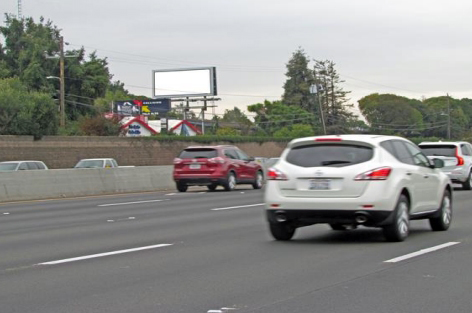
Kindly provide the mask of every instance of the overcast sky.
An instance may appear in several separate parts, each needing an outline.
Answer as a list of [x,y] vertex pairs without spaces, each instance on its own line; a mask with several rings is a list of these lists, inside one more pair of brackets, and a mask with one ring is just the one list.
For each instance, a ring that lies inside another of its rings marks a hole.
[[[396,94],[419,99],[448,93],[457,98],[472,97],[472,1],[467,0],[276,0],[112,0],[22,0],[23,15],[50,19],[59,27],[70,48],[85,47],[88,53],[96,50],[99,56],[108,57],[110,70],[114,77],[124,82],[131,93],[152,96],[152,70],[158,69],[217,66],[219,102],[217,112],[237,106],[246,111],[247,105],[263,101],[280,99],[285,81],[285,66],[294,51],[301,46],[310,58],[331,60],[336,63],[338,72],[345,81],[343,88],[350,91],[352,103],[373,92]],[[17,0],[0,0],[0,12],[17,13]]]

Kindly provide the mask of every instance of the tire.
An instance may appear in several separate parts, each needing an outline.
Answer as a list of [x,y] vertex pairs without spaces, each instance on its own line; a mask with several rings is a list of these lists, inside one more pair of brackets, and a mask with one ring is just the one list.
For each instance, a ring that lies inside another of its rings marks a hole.
[[347,229],[347,227],[343,225],[339,224],[329,224],[332,229],[332,230],[339,231],[346,231]]
[[472,171],[471,173],[470,171],[466,182],[462,183],[463,190],[472,190],[472,184],[471,179],[472,181],[472,174],[471,176]]
[[235,172],[230,172],[226,180],[223,185],[225,191],[231,191],[235,189],[236,185],[236,177],[234,173]]
[[252,185],[254,189],[261,189],[263,187],[264,177],[262,171],[258,171],[256,175],[256,177],[255,181]]
[[296,228],[291,225],[291,224],[287,223],[269,222],[269,226],[271,234],[272,234],[273,238],[279,241],[286,241],[290,240],[294,236]]
[[409,224],[410,226],[409,217],[409,202],[406,196],[402,194],[399,198],[394,212],[394,220],[392,224],[384,227],[383,230],[384,235],[387,241],[395,242],[399,242],[403,241],[408,237],[409,233]]
[[176,187],[179,192],[186,192],[188,188],[188,186],[186,184],[182,183],[178,183],[177,182]]
[[215,191],[217,187],[217,185],[216,184],[212,184],[207,186],[208,190],[213,191]]
[[430,225],[433,231],[446,231],[450,227],[452,220],[452,201],[450,192],[447,189],[444,193],[441,204],[440,211],[440,216],[429,219]]

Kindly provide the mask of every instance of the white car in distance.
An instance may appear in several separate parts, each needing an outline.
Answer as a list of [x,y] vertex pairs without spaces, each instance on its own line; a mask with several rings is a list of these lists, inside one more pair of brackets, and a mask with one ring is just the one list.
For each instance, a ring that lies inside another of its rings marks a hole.
[[464,190],[472,190],[472,146],[469,142],[423,142],[419,144],[419,147],[426,156],[431,159],[440,159],[444,161],[445,165],[441,170],[448,175],[453,183],[461,184]]
[[75,168],[117,168],[119,167],[115,159],[109,158],[98,158],[96,159],[83,159],[78,162],[74,167]]
[[433,231],[443,231],[449,228],[452,218],[452,187],[450,179],[440,169],[444,164],[443,160],[435,159],[430,161],[413,142],[400,137],[372,135],[341,135],[298,138],[289,143],[275,166],[268,170],[265,196],[266,214],[272,236],[277,240],[290,240],[294,235],[297,228],[322,223],[328,224],[335,230],[344,230],[358,226],[381,227],[388,241],[404,241],[409,233],[411,219],[428,219]]

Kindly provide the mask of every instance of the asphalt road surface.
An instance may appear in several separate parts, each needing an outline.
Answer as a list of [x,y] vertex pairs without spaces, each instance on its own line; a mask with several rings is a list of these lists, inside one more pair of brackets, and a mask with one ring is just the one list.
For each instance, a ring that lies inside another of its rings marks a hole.
[[413,221],[410,237],[403,243],[386,243],[380,230],[364,228],[344,232],[332,231],[327,225],[317,225],[300,229],[291,242],[276,242],[270,237],[264,217],[262,191],[240,188],[232,192],[205,192],[190,189],[187,193],[153,193],[5,204],[0,204],[0,312],[68,313],[215,312],[256,312],[279,313],[314,312],[400,312],[457,313],[472,312],[472,192],[458,189],[454,192],[454,222],[448,232],[432,232],[427,221]]

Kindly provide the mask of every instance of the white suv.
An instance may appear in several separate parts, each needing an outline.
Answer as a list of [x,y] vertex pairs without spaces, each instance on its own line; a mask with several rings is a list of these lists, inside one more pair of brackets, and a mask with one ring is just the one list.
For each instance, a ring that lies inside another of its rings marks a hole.
[[265,197],[267,218],[272,236],[278,240],[291,240],[297,228],[320,223],[328,223],[335,230],[344,230],[348,228],[355,228],[359,225],[382,228],[388,241],[403,241],[409,234],[409,221],[413,219],[429,219],[433,231],[447,230],[451,224],[452,214],[452,187],[449,177],[437,168],[444,166],[444,161],[439,159],[429,160],[416,145],[401,137],[369,135],[339,135],[301,138],[291,141],[281,156],[277,164],[268,170]]
[[419,147],[426,156],[431,159],[435,158],[444,160],[445,166],[441,170],[450,177],[453,183],[462,184],[464,190],[472,190],[472,179],[471,175],[472,161],[472,145],[467,142],[424,142],[419,144]]

